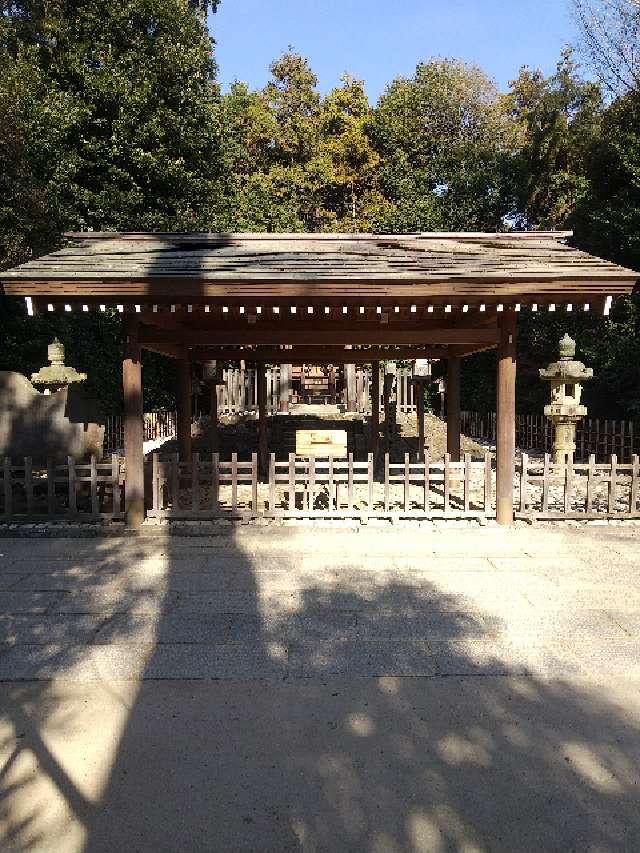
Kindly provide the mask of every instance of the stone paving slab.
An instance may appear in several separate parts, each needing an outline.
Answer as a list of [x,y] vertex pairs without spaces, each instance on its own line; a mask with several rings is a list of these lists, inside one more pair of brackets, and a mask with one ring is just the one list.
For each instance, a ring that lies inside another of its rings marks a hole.
[[105,620],[103,614],[62,614],[20,613],[9,616],[5,615],[0,615],[0,643],[5,644],[27,643],[46,644],[53,642],[64,643],[88,643],[93,640]]
[[62,600],[64,594],[56,592],[36,592],[6,591],[0,593],[0,614],[9,613],[43,613],[55,606]]
[[152,645],[156,643],[167,644],[194,643],[211,644],[228,642],[259,641],[262,631],[262,622],[257,614],[239,613],[191,613],[188,618],[179,613],[164,613],[161,617],[142,614],[118,613],[105,620],[93,638],[93,642],[102,645],[111,643]]
[[436,663],[429,643],[415,640],[389,641],[355,640],[343,640],[320,643],[293,643],[289,648],[290,673],[293,678],[320,678],[336,676],[358,678],[377,676],[435,676],[437,672]]
[[44,645],[21,644],[0,650],[0,681],[46,680],[58,678],[82,681],[125,679],[169,679],[200,678],[213,679],[228,678],[277,679],[285,677],[288,671],[287,650],[283,648],[267,650],[250,643],[205,644],[201,643],[161,644],[146,646],[113,644],[105,645],[73,645],[69,643]]

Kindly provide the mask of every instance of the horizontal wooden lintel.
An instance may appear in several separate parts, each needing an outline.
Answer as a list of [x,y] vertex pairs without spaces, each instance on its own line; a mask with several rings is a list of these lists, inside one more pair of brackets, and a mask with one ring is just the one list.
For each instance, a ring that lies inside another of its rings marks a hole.
[[201,329],[196,328],[182,329],[167,329],[140,325],[140,344],[174,344],[192,347],[220,347],[250,345],[276,346],[281,345],[316,346],[372,345],[389,346],[412,345],[496,345],[500,339],[496,328],[460,327],[449,326],[424,328],[387,328],[383,327],[363,328],[340,326],[334,329],[300,328],[285,326],[278,328],[263,328],[259,325],[229,328]]

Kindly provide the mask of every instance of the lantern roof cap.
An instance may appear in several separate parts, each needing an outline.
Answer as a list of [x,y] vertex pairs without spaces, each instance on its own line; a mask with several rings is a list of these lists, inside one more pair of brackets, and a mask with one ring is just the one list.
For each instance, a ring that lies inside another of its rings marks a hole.
[[573,382],[586,381],[593,378],[593,369],[585,366],[582,362],[575,360],[576,342],[566,332],[559,342],[559,351],[560,357],[558,361],[550,363],[546,368],[541,368],[539,372],[541,379],[548,381]]

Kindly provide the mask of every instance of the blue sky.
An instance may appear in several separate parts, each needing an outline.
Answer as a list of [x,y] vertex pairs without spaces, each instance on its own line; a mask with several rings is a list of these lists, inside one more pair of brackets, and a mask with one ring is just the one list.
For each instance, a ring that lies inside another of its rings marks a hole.
[[210,17],[210,28],[216,41],[219,78],[225,90],[234,79],[244,80],[253,88],[262,87],[268,78],[268,64],[290,46],[308,58],[318,78],[321,91],[326,92],[337,84],[341,73],[347,71],[365,82],[370,99],[375,100],[393,76],[411,74],[417,62],[430,57],[454,57],[477,63],[504,89],[522,64],[534,65],[549,73],[553,69],[562,47],[575,39],[575,29],[569,9],[569,0],[395,0],[325,0],[318,2],[301,0],[222,0],[217,13]]

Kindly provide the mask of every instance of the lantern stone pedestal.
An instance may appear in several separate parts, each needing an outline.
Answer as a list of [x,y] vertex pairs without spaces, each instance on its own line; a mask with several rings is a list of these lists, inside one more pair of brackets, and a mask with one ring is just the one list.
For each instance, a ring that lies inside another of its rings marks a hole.
[[576,447],[575,443],[576,425],[587,413],[587,408],[581,404],[582,383],[593,378],[593,369],[585,367],[583,363],[575,360],[576,344],[566,333],[559,343],[560,359],[539,371],[541,379],[550,383],[551,393],[551,403],[544,407],[544,414],[554,424],[555,430],[553,449],[553,459],[556,464],[573,461]]

